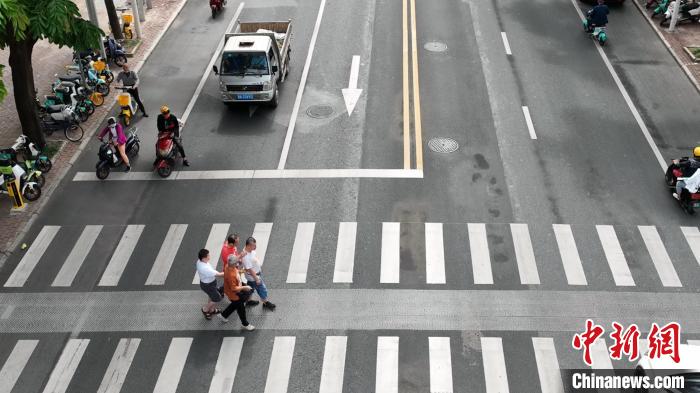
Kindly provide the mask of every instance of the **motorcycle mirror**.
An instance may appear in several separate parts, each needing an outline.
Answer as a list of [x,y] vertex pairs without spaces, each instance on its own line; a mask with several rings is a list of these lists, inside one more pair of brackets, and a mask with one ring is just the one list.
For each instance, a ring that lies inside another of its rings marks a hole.
[[215,65],[212,66],[213,72],[214,72],[216,76],[217,75],[219,74],[218,69],[219,68]]

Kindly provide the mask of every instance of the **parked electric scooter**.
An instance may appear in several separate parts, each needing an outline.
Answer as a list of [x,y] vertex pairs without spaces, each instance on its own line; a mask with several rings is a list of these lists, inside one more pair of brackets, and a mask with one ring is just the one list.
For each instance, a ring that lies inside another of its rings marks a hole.
[[[120,154],[116,150],[113,144],[107,139],[100,146],[98,153],[98,161],[96,165],[96,175],[100,180],[104,180],[109,176],[111,169],[124,164]],[[133,157],[137,155],[140,149],[140,140],[137,134],[137,128],[132,128],[127,131],[127,140],[125,149],[128,157]]]
[[29,201],[36,201],[41,195],[41,187],[35,182],[28,181],[27,178],[26,173],[20,166],[13,162],[9,154],[0,153],[0,193],[9,194],[7,183],[17,178],[19,179],[20,183],[19,187],[23,197]]
[[[681,0],[680,4],[679,15],[677,22],[677,24],[688,22],[694,23],[700,20],[700,3],[689,3],[685,0]],[[679,3],[676,1],[672,1],[669,5],[667,10],[664,15],[664,18],[660,21],[660,26],[664,27],[669,26],[671,21],[675,6]]]
[[42,151],[32,142],[29,139],[26,135],[20,135],[16,140],[12,147],[16,154],[26,163],[31,162],[31,166],[36,168],[44,173],[48,173],[52,167],[52,163],[49,157],[42,153]]
[[67,139],[73,142],[81,141],[84,131],[80,125],[75,119],[73,113],[70,108],[66,108],[63,112],[47,114],[40,119],[41,123],[42,129],[47,135],[51,135],[55,131],[59,130],[63,131]]

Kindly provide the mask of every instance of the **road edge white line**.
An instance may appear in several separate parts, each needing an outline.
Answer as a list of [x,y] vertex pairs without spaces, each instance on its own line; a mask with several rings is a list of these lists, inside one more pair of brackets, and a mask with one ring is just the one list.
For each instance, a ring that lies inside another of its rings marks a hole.
[[[642,131],[644,136],[651,148],[663,171],[665,172],[667,168],[667,164],[662,155],[658,147],[654,141],[640,114],[612,65],[606,54],[600,45],[596,42],[596,48],[603,60],[611,75],[622,95],[638,125]],[[582,20],[585,19],[583,13],[575,0],[571,0],[578,14]]]
[[525,118],[529,134],[531,139],[536,140],[537,136],[535,131],[533,122],[530,113],[528,106],[522,106],[522,110]]
[[[212,68],[216,61],[225,43],[225,34],[221,39],[213,55],[204,72],[204,73],[197,86],[194,93],[180,119],[184,123],[186,123],[189,116],[212,70]],[[246,2],[241,2],[237,10],[226,29],[225,33],[229,32],[238,20],[244,6]]]
[[326,0],[321,0],[318,14],[312,35],[306,60],[303,70],[298,90],[284,142],[278,166],[277,168],[281,170],[285,168],[286,163],[299,109],[308,76],[310,65],[314,50],[323,14],[325,8]]
[[507,37],[506,32],[501,32],[501,35],[503,42],[506,54],[508,55],[512,55],[511,46],[510,48],[509,42]]

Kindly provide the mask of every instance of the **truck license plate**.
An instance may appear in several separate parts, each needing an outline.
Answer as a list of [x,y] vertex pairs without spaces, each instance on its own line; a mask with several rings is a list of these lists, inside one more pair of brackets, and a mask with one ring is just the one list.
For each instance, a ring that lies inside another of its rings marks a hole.
[[253,95],[251,94],[238,94],[237,97],[237,99],[242,100],[251,100],[253,99]]

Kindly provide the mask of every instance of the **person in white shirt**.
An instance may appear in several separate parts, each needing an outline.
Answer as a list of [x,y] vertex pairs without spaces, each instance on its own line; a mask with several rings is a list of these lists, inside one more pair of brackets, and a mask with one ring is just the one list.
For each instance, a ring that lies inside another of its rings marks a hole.
[[[250,237],[246,240],[245,247],[245,254],[242,260],[242,264],[245,271],[245,277],[247,281],[247,285],[251,287],[258,295],[263,303],[263,307],[269,310],[273,311],[276,306],[268,300],[268,293],[267,288],[263,280],[261,268],[255,252],[257,246],[255,238]],[[246,302],[246,306],[254,306],[258,304],[258,301],[250,300]]]
[[217,287],[217,277],[223,277],[223,273],[219,272],[210,265],[210,255],[208,249],[201,249],[198,254],[198,260],[196,263],[196,268],[200,281],[200,287],[207,295],[209,299],[208,303],[201,309],[205,319],[210,320],[212,316],[221,312],[216,306],[223,298]]
[[700,186],[700,169],[696,169],[694,174],[690,177],[686,178],[683,180],[678,180],[676,184],[676,191],[673,195],[676,199],[680,200],[682,193],[683,188],[685,188],[692,194],[697,193]]

